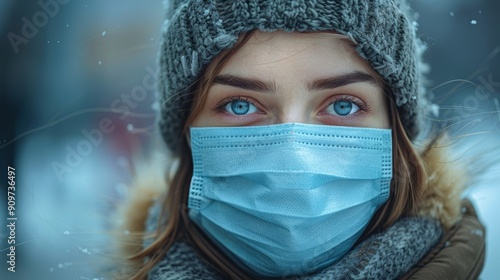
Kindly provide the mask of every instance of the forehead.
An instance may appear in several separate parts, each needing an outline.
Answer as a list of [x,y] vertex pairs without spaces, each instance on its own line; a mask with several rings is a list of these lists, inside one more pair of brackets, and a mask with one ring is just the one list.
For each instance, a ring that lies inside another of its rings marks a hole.
[[354,71],[361,71],[375,74],[368,62],[360,57],[346,37],[335,33],[313,33],[267,32],[255,31],[248,40],[239,50],[235,52],[225,64],[221,72],[223,74],[229,73],[242,75],[249,74],[275,75],[284,69],[289,74],[299,74],[303,76],[332,76]]

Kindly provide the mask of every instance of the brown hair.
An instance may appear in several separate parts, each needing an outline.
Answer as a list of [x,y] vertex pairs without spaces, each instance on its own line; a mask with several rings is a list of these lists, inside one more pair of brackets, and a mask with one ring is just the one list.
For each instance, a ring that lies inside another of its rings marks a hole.
[[[183,239],[190,243],[200,256],[209,262],[217,270],[231,279],[252,279],[251,275],[244,271],[229,258],[195,225],[188,218],[187,202],[193,167],[190,149],[186,141],[182,141],[179,160],[178,168],[173,178],[169,181],[169,189],[164,201],[156,233],[156,238],[152,244],[130,258],[131,260],[142,261],[145,257],[149,260],[137,271],[133,278],[138,279],[145,278],[149,270],[161,260],[175,241]],[[416,214],[421,198],[421,193],[426,182],[426,173],[421,158],[412,146],[399,117],[397,108],[392,98],[392,94],[389,88],[385,83],[381,83],[386,96],[393,139],[393,178],[391,183],[389,199],[376,213],[360,239],[362,240],[372,233],[379,231],[389,226],[402,216]],[[205,101],[209,89],[213,81],[230,57],[245,44],[253,33],[249,32],[242,35],[234,47],[220,54],[211,65],[216,65],[206,75],[198,80],[192,108],[184,129],[183,138],[186,134],[188,126],[200,111]],[[166,222],[161,222],[163,217],[167,217]]]

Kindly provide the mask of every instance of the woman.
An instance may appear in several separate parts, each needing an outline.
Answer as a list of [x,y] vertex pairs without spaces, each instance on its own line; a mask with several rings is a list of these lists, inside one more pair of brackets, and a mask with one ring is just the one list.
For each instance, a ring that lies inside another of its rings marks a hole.
[[410,21],[406,4],[396,0],[365,1],[190,1],[175,1],[168,7],[160,53],[161,133],[173,157],[179,159],[164,195],[153,207],[150,196],[139,195],[129,208],[134,213],[126,224],[127,230],[155,232],[141,249],[140,241],[131,239],[126,242],[132,260],[124,277],[159,279],[249,279],[275,278],[328,279],[383,279],[406,278],[433,279],[473,279],[478,277],[484,260],[484,229],[479,222],[470,203],[464,201],[461,209],[460,195],[466,183],[462,168],[447,157],[445,137],[431,129],[427,119],[433,105],[427,101],[422,84],[420,54],[424,48],[415,35],[414,24]]

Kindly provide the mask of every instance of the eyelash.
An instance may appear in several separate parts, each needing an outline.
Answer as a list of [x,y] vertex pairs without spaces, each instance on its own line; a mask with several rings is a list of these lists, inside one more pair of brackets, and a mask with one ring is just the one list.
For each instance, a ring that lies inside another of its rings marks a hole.
[[221,100],[217,103],[213,109],[214,111],[222,113],[226,113],[225,108],[229,103],[236,101],[244,101],[249,103],[257,107],[254,102],[252,102],[249,98],[240,96],[232,95]]
[[370,107],[369,105],[365,103],[360,101],[358,98],[348,95],[344,95],[338,96],[339,95],[332,97],[332,99],[325,108],[326,108],[329,106],[330,106],[336,102],[350,102],[358,106],[359,110],[366,112],[370,111]]
[[[331,98],[331,100],[325,108],[325,109],[330,106],[336,102],[351,102],[357,106],[361,111],[366,112],[370,111],[370,106],[364,102],[360,102],[358,98],[348,95],[344,95],[338,96],[338,95]],[[250,98],[235,95],[231,95],[221,100],[214,106],[213,110],[221,113],[225,113],[225,107],[230,103],[236,101],[244,101],[249,103],[257,107],[254,102],[251,101]]]

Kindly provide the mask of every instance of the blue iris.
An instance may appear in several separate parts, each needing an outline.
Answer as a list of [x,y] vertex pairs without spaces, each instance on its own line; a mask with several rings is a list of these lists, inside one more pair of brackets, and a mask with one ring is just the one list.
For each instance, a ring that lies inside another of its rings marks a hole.
[[335,103],[334,101],[333,108],[334,110],[338,115],[343,116],[349,115],[351,112],[353,107],[353,103],[349,101],[336,101]]
[[234,114],[239,115],[243,115],[248,113],[250,109],[250,103],[246,101],[242,100],[239,100],[231,102],[231,109]]

